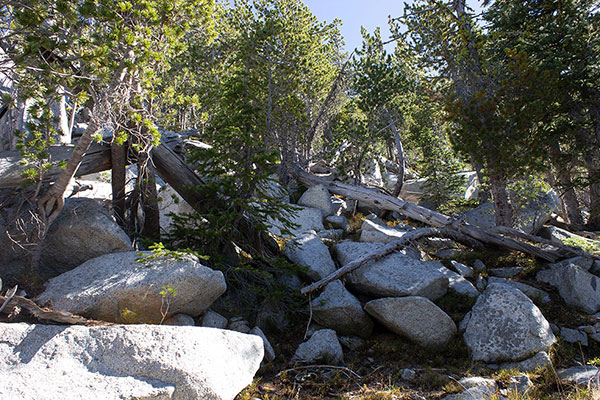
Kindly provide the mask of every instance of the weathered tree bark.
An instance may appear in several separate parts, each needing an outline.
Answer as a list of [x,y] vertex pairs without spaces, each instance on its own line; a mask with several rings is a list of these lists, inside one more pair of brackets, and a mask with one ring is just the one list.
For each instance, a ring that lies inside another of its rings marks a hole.
[[394,187],[392,194],[393,197],[397,197],[400,195],[403,185],[404,181],[405,169],[405,158],[403,146],[396,125],[387,108],[384,108],[384,112],[389,120],[391,129],[393,133],[396,150],[397,165],[398,165],[397,181]]
[[400,249],[408,244],[412,241],[427,237],[440,237],[454,240],[474,248],[482,248],[483,246],[480,242],[469,237],[452,230],[437,228],[423,228],[407,233],[401,238],[387,244],[383,247],[375,251],[366,254],[358,259],[347,264],[319,281],[301,289],[301,294],[306,294],[319,289],[331,282],[356,269],[370,262],[375,261],[392,253]]
[[498,171],[492,171],[490,175],[490,186],[494,205],[496,226],[505,226],[512,227],[513,221],[512,222],[513,215],[511,206],[506,188],[506,180],[504,174]]
[[[113,325],[110,323],[99,321],[86,319],[80,316],[60,311],[54,311],[50,309],[41,307],[31,300],[20,296],[14,296],[8,303],[7,308],[2,312],[12,313],[15,307],[17,306],[28,311],[35,318],[42,320],[50,321],[61,324],[76,325],[85,325],[89,326],[100,325]],[[7,300],[7,297],[0,295],[0,304]]]
[[110,151],[112,166],[112,175],[111,179],[112,193],[112,200],[113,214],[118,224],[127,232],[129,231],[125,218],[126,202],[125,194],[126,176],[127,154],[127,145],[118,145],[113,141],[110,146]]
[[140,169],[142,163],[138,162],[138,171],[142,175],[137,177],[140,186],[141,192],[142,208],[144,216],[144,222],[142,231],[143,236],[155,240],[160,240],[160,220],[158,202],[158,195],[156,185],[155,171],[151,164],[144,162],[144,167]]
[[[549,156],[551,163],[556,171],[556,180],[558,180],[559,187],[557,191],[558,193],[562,193],[560,197],[564,206],[564,212],[569,224],[576,230],[582,229],[584,224],[584,220],[580,209],[580,205],[575,192],[569,169],[565,167],[564,162],[565,158],[561,151],[558,143],[554,142],[549,146]],[[550,178],[554,181],[554,175]]]

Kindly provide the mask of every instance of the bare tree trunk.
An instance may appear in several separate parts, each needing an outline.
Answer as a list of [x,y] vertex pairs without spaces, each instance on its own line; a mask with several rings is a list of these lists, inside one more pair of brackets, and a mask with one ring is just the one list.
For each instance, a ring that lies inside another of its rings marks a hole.
[[[156,186],[155,170],[150,163],[145,160],[142,163],[138,162],[138,173],[142,174],[140,186],[142,204],[142,208],[144,216],[144,224],[141,232],[144,236],[153,240],[160,240],[160,224],[158,202],[158,196]],[[146,153],[145,158],[150,158]],[[140,178],[138,175],[138,182]]]
[[397,181],[392,194],[395,198],[399,196],[403,187],[405,171],[405,156],[400,136],[394,121],[391,116],[387,108],[384,108],[384,112],[389,120],[390,121],[390,125],[394,135],[394,140],[396,148],[396,155],[398,168]]
[[483,172],[483,166],[481,163],[474,161],[474,157],[471,156],[472,164],[474,168],[477,175],[477,178],[479,182],[480,188],[478,195],[478,200],[480,204],[486,203],[490,200],[491,196],[489,189],[486,187],[484,187],[485,179],[486,178]]
[[564,205],[564,212],[569,224],[576,229],[581,229],[584,224],[584,220],[580,210],[580,206],[569,171],[564,165],[564,158],[561,153],[558,143],[555,143],[550,145],[549,153],[551,161],[555,168],[556,172],[556,177],[552,176],[553,181],[556,178],[560,187],[558,191],[561,195],[562,204]]
[[490,180],[490,186],[494,204],[496,226],[503,226],[512,227],[512,210],[508,194],[506,188],[506,180],[503,174],[499,172],[491,173]]
[[126,179],[127,149],[126,145],[119,145],[114,142],[111,145],[112,177],[111,181],[112,191],[112,200],[113,214],[118,224],[127,232],[128,232],[127,222],[125,217],[126,205],[125,191]]

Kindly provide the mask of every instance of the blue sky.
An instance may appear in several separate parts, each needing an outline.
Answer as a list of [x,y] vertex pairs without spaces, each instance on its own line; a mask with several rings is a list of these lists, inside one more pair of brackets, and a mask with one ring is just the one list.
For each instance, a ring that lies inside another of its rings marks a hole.
[[[387,28],[388,16],[396,17],[402,15],[404,5],[404,1],[400,0],[304,0],[304,2],[319,19],[321,21],[331,22],[336,18],[342,20],[341,32],[345,40],[346,46],[346,50],[350,52],[356,47],[360,47],[362,40],[360,32],[362,24],[369,32],[373,32],[376,27],[381,27],[382,37],[385,41],[390,35]],[[471,7],[479,9],[477,0],[466,0]]]

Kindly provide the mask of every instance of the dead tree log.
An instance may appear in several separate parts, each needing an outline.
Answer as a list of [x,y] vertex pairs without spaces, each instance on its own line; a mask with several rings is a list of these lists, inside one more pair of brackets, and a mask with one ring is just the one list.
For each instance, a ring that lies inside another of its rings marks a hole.
[[[409,218],[434,227],[450,229],[486,244],[521,252],[540,258],[549,262],[555,262],[568,256],[576,256],[582,253],[574,251],[569,252],[568,248],[559,249],[556,245],[548,249],[542,249],[536,246],[504,236],[498,233],[480,228],[452,218],[440,213],[397,198],[356,186],[340,183],[329,178],[319,177],[308,173],[297,167],[294,171],[294,177],[301,183],[308,186],[323,184],[333,193],[377,207],[384,210],[396,211]],[[586,253],[586,257],[594,257]]]
[[9,314],[14,312],[16,307],[27,310],[32,316],[40,320],[44,320],[62,324],[73,325],[85,325],[89,326],[100,325],[113,325],[110,323],[87,319],[80,316],[65,312],[52,310],[48,308],[38,306],[36,303],[29,299],[19,296],[15,296],[10,299],[0,295],[0,303],[6,302],[7,306],[3,312],[9,313]]

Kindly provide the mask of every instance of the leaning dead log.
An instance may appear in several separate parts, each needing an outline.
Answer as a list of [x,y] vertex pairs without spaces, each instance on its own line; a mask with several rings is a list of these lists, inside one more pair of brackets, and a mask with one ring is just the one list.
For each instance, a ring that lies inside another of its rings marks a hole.
[[14,312],[16,307],[27,310],[32,316],[40,320],[50,321],[61,324],[74,325],[85,325],[89,326],[96,325],[112,325],[106,322],[86,319],[86,318],[65,312],[51,310],[51,309],[39,306],[31,300],[20,296],[15,296],[10,299],[0,295],[0,303],[8,303],[4,311],[9,314]]
[[427,237],[436,237],[450,239],[466,245],[473,248],[481,248],[484,246],[480,242],[455,231],[441,228],[421,228],[407,233],[400,238],[387,244],[381,248],[365,255],[347,264],[319,281],[312,284],[301,289],[301,294],[306,294],[319,289],[331,282],[342,277],[344,275],[351,272],[364,265],[382,258],[406,246],[412,241]]
[[[322,184],[326,186],[332,194],[336,194],[374,206],[384,210],[396,211],[409,218],[434,227],[444,228],[455,231],[485,244],[525,253],[540,258],[549,262],[554,262],[566,257],[580,255],[580,252],[574,251],[569,252],[568,248],[559,248],[555,246],[545,249],[508,237],[504,236],[499,233],[483,229],[452,218],[443,214],[391,196],[360,187],[337,182],[330,178],[316,176],[308,173],[297,167],[293,173],[298,182],[308,186]],[[586,253],[586,257],[594,257]]]

